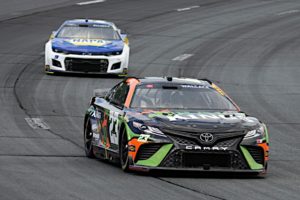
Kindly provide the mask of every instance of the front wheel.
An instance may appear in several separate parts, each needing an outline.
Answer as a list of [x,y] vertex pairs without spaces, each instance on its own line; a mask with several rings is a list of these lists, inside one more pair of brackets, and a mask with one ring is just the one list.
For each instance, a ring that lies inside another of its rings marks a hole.
[[128,154],[129,150],[128,145],[128,141],[127,134],[125,129],[124,128],[121,134],[120,145],[119,149],[121,150],[119,150],[120,160],[121,166],[123,171],[128,172],[129,170],[129,159]]
[[54,71],[53,73],[50,69],[50,66],[49,65],[45,65],[44,70],[44,72],[48,75],[54,75]]
[[118,73],[118,77],[122,78],[123,77],[127,77],[128,75],[128,70],[126,67],[123,71],[123,73],[119,74]]
[[94,158],[95,156],[93,151],[93,147],[92,142],[93,135],[90,122],[88,119],[85,126],[84,135],[84,147],[86,156],[90,158]]

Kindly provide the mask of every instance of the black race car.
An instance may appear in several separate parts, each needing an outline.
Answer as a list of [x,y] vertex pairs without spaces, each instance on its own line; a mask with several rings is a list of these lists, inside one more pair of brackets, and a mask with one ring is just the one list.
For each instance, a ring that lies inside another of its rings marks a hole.
[[265,173],[267,168],[269,145],[269,140],[266,126],[260,121],[241,112],[239,108],[217,85],[206,79],[201,80],[184,78],[162,77],[153,77],[149,78],[126,78],[104,95],[92,98],[91,102],[84,119],[84,142],[86,155],[91,158],[96,157],[113,161],[120,162],[124,171],[133,170],[147,171],[153,169],[185,170],[222,171]]

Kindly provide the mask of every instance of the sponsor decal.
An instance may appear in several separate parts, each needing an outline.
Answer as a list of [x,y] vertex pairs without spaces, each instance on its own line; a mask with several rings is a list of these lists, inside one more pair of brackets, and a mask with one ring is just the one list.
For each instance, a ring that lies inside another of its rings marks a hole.
[[108,44],[110,43],[104,40],[94,39],[69,39],[67,40],[66,41],[74,45],[79,46],[94,46],[98,47],[107,45]]
[[101,130],[99,132],[100,135],[99,146],[104,146],[102,147],[109,148],[110,146],[110,144],[108,136],[109,132],[108,134],[109,128],[108,130],[109,121],[109,117],[107,113],[105,112],[104,111],[102,119],[100,121],[99,127]]
[[95,110],[91,113],[91,117],[98,119],[101,119],[101,112],[97,111],[99,110]]
[[239,120],[243,120],[247,122],[255,122],[253,119],[249,118],[248,119],[245,115],[237,113],[176,113],[178,114],[174,114],[162,115],[167,118],[171,121],[182,120],[222,120],[226,121]]
[[198,89],[202,89],[204,88],[207,89],[211,87],[204,85],[181,85],[182,88],[189,88]]
[[93,123],[92,126],[92,131],[94,132],[98,132],[98,125],[95,123]]
[[99,134],[97,133],[93,133],[93,138],[98,141],[99,139]]
[[201,146],[192,145],[189,145],[185,146],[185,149],[188,150],[200,150],[215,151],[224,151],[228,150],[228,147],[219,147],[215,146],[211,147]]
[[141,134],[138,139],[139,142],[147,142],[150,137],[150,135],[142,134]]
[[111,28],[111,26],[110,25],[102,24],[94,24],[91,26],[95,27],[106,28]]
[[136,147],[134,145],[130,145],[129,144],[128,149],[130,152],[135,152],[136,151]]
[[154,88],[154,85],[152,84],[148,84],[147,83],[146,88]]

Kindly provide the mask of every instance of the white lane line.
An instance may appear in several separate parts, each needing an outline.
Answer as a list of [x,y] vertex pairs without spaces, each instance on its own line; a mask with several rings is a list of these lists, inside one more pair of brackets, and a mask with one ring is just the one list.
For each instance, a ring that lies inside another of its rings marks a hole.
[[89,1],[77,3],[75,4],[82,6],[83,5],[87,5],[92,4],[105,2],[105,0],[92,0],[94,1]]
[[192,54],[183,54],[181,55],[180,55],[172,59],[174,61],[182,61],[187,59],[192,56],[194,55]]
[[46,129],[46,130],[50,129],[49,125],[47,125],[47,124],[43,119],[39,118],[25,118],[25,119],[29,126],[33,128],[34,129]]
[[175,9],[179,12],[185,11],[197,8],[201,7],[198,5],[194,5],[196,6],[192,6],[184,8],[181,8]]
[[300,12],[300,10],[288,10],[290,11],[286,11],[278,13],[277,15],[280,15],[278,16],[283,15],[290,14]]

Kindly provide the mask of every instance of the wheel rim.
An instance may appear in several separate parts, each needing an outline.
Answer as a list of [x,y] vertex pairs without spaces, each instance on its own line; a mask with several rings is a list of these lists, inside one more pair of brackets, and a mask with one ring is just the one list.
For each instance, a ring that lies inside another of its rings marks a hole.
[[84,142],[85,140],[85,147],[86,151],[89,151],[91,149],[92,143],[92,138],[93,134],[90,129],[90,127],[88,124],[87,127],[85,131]]
[[122,166],[124,166],[127,161],[128,157],[128,144],[126,134],[126,133],[125,131],[122,135],[121,151],[121,156]]

